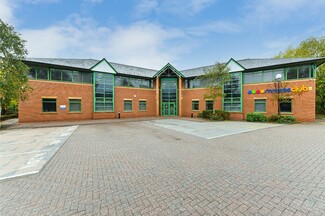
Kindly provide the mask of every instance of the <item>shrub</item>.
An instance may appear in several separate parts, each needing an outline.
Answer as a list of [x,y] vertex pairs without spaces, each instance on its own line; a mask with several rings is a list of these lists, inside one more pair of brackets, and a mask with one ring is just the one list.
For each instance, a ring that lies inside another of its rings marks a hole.
[[203,110],[202,113],[202,118],[210,118],[211,114],[212,116],[212,111],[208,110]]
[[247,113],[246,118],[247,121],[252,122],[266,122],[267,118],[264,114],[260,113]]
[[219,121],[227,120],[229,119],[230,113],[225,111],[219,110],[215,110],[215,113],[213,113],[210,115],[210,119],[212,120]]
[[268,120],[269,122],[273,122],[285,124],[292,124],[296,123],[296,118],[292,116],[283,116],[273,115],[269,117]]
[[200,111],[198,114],[197,112],[197,117],[202,118],[202,113]]

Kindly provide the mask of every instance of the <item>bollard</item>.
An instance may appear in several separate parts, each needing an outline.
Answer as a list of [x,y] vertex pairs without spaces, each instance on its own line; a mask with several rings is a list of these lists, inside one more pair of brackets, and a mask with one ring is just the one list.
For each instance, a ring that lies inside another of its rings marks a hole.
[[191,114],[191,118],[195,117],[194,116],[193,111]]
[[120,119],[120,112],[118,112],[118,119]]

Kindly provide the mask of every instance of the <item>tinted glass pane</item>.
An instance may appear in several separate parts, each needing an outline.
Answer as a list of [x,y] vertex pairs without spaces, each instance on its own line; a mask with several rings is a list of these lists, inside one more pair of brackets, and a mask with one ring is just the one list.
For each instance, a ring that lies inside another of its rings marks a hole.
[[73,73],[73,82],[80,83],[82,82],[82,76],[81,72],[75,71]]
[[256,72],[258,73],[254,73],[254,82],[257,83],[262,82],[262,72]]
[[303,68],[299,68],[299,69],[298,72],[299,70],[298,76],[299,74],[299,78],[309,78],[309,75],[310,67],[301,67]]
[[45,99],[45,97],[42,101],[43,105],[43,112],[56,112],[56,99]]
[[280,102],[280,112],[292,112],[292,103],[290,102]]
[[139,101],[139,110],[143,110],[141,111],[146,110],[146,101]]
[[192,110],[199,110],[199,101],[192,101]]
[[213,110],[213,101],[206,101],[206,110]]
[[265,112],[266,110],[266,100],[264,99],[256,99],[255,102],[255,111],[258,112]]
[[274,81],[275,77],[273,74],[273,71],[264,71],[263,77],[264,75],[263,80],[265,82],[270,82]]
[[47,80],[48,78],[48,69],[44,68],[38,68],[37,71],[37,79],[43,79]]
[[122,77],[120,76],[115,76],[115,85],[118,86],[122,86]]
[[30,68],[28,75],[29,78],[35,78],[36,80],[36,73],[37,69],[35,68]]
[[287,77],[288,81],[290,79],[297,79],[297,69],[295,68],[290,68],[292,69],[288,69],[287,73]]
[[124,101],[124,110],[127,111],[131,111],[132,109],[132,101]]
[[253,83],[254,81],[254,76],[251,72],[250,74],[248,73],[246,74],[244,74],[244,83]]
[[92,73],[82,73],[82,82],[85,83],[92,83]]
[[51,69],[51,80],[56,80],[61,81],[62,80],[61,71],[62,70],[56,69]]
[[81,100],[79,99],[69,99],[69,107],[70,111],[81,111]]
[[72,71],[64,70],[62,70],[62,81],[65,81],[72,82]]
[[113,103],[114,91],[113,84],[114,75],[97,72],[96,74],[95,72],[95,82],[96,80],[95,87],[95,111],[113,111],[114,109]]

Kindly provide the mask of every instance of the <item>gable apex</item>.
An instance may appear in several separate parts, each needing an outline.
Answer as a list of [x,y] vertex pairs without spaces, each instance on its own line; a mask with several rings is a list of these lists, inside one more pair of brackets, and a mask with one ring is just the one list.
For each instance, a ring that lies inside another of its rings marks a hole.
[[245,68],[240,64],[232,58],[226,63],[226,64],[229,69],[229,72],[240,72],[245,70]]
[[102,60],[98,62],[93,66],[89,69],[92,71],[108,73],[116,74],[116,71],[115,70],[108,61],[104,58]]

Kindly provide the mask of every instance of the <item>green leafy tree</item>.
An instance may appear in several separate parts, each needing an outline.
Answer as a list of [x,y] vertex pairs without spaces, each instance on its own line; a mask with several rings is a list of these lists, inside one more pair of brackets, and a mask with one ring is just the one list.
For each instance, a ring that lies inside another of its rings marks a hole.
[[20,34],[14,31],[14,28],[8,24],[4,23],[0,18],[0,115],[2,108],[6,110],[14,101],[25,100],[31,87],[27,84],[28,78],[27,74],[28,72],[28,68],[22,61],[27,54],[27,50],[25,48],[25,41],[21,39]]
[[[300,57],[304,58],[309,57],[325,57],[325,36],[323,36],[318,38],[314,37],[309,38],[301,42],[298,47],[295,48],[290,46],[284,51],[279,53],[276,57],[277,58],[295,58]],[[319,113],[325,114],[325,63],[318,68],[316,83],[316,112]]]
[[[204,74],[196,78],[197,79],[204,83],[208,86],[209,90],[210,91],[206,94],[204,96],[205,99],[210,99],[214,102],[220,97],[224,97],[225,95],[222,91],[223,84],[230,79],[231,76],[229,72],[229,68],[227,68],[226,64],[218,63],[217,63],[210,69],[206,70]],[[215,110],[213,105],[213,113],[215,113]]]

